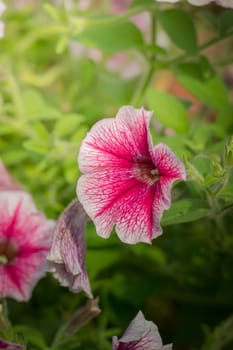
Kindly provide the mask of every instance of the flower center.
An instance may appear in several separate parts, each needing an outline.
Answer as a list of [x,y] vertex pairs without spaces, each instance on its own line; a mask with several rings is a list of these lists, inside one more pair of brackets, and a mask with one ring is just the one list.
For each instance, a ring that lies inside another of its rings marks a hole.
[[134,175],[137,179],[149,185],[153,185],[158,181],[160,176],[158,171],[155,167],[155,165],[151,162],[136,162],[133,169]]
[[18,251],[17,247],[12,243],[8,240],[0,240],[0,265],[7,265],[13,262],[17,255]]

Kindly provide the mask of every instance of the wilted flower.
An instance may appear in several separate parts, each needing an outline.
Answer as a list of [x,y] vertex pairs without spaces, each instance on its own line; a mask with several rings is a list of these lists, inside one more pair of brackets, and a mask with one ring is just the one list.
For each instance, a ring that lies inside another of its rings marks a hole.
[[20,350],[24,348],[20,345],[15,343],[9,342],[6,341],[0,338],[0,349],[11,350]]
[[25,192],[22,188],[9,174],[2,163],[0,162],[0,259],[0,295],[3,297],[11,297],[20,301],[29,299],[33,288],[37,282],[45,274],[46,258],[50,245],[50,235],[52,226],[52,222],[47,220],[42,213],[38,212],[32,199],[29,193]]
[[[233,8],[233,0],[186,0],[191,4],[197,6],[202,6],[207,5],[213,2],[214,2],[218,5],[225,7]],[[155,1],[162,2],[175,3],[181,1],[179,0],[157,0]]]
[[164,346],[163,345],[157,326],[151,321],[146,321],[143,314],[140,310],[132,321],[122,337],[118,341],[117,337],[113,337],[113,346],[112,350],[172,350],[172,343]]
[[101,236],[107,238],[116,223],[116,232],[122,241],[131,244],[141,242],[150,243],[152,239],[156,237],[162,233],[160,222],[163,212],[171,206],[171,187],[174,180],[185,179],[186,175],[184,165],[166,145],[158,144],[153,149],[151,137],[149,133],[149,122],[152,116],[152,112],[127,106],[120,109],[117,114],[116,118],[103,119],[95,124],[85,138],[81,146],[78,160],[80,168],[84,175],[80,177],[77,186],[78,197],[86,212],[96,225],[97,233]]
[[85,226],[88,219],[86,214],[78,200],[75,200],[67,207],[61,215],[57,223],[53,239],[51,250],[48,258],[50,266],[50,270],[63,286],[68,286],[72,292],[80,292],[82,289],[86,293],[88,297],[92,298],[92,294],[89,281],[86,270],[85,265],[86,244],[85,239]]

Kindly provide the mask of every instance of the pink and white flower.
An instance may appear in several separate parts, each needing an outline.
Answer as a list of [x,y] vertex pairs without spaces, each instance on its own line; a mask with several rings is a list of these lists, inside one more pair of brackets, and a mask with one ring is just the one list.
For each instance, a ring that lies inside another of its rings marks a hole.
[[25,301],[30,298],[33,288],[39,279],[44,275],[46,266],[46,257],[50,247],[50,238],[53,225],[51,221],[47,220],[43,214],[38,211],[29,193],[25,192],[22,188],[9,174],[2,163],[0,162],[0,259],[0,297],[11,297],[19,301]]
[[172,343],[164,346],[157,327],[152,321],[146,321],[143,314],[140,310],[136,317],[132,321],[122,337],[118,341],[117,337],[113,337],[113,346],[112,350],[172,350]]
[[153,112],[127,106],[120,109],[115,118],[109,118],[101,120],[94,125],[82,143],[78,159],[80,170],[85,174],[78,179],[77,190],[77,195],[86,212],[96,225],[97,233],[104,238],[108,238],[114,226],[119,237],[123,242],[131,244],[139,242],[151,243],[151,240],[162,233],[160,222],[163,212],[171,206],[171,188],[174,180],[185,180],[186,176],[184,165],[166,145],[158,144],[153,148],[151,137],[149,133],[149,123]]
[[71,202],[61,215],[57,223],[54,234],[50,253],[48,257],[50,270],[63,286],[67,286],[71,291],[76,293],[83,290],[89,298],[92,298],[92,294],[90,285],[85,265],[86,246],[85,237],[85,227],[88,217],[77,198],[75,201]]

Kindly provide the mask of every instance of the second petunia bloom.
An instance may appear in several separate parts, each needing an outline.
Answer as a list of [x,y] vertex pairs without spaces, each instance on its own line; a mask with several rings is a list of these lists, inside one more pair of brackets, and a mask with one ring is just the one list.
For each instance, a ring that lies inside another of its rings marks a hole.
[[30,194],[23,189],[11,176],[0,160],[0,298],[10,297],[19,301],[27,301],[31,298],[32,291],[38,280],[44,276],[46,269],[46,257],[50,248],[50,242],[54,224],[53,221],[47,219],[42,213],[38,211]]
[[102,237],[108,238],[115,224],[118,236],[125,243],[134,244],[140,242],[151,243],[151,240],[162,233],[160,222],[163,212],[171,206],[171,188],[174,180],[185,180],[186,172],[183,164],[166,144],[159,144],[153,147],[149,129],[149,123],[153,112],[142,109],[136,109],[130,106],[120,108],[115,118],[109,118],[101,120],[94,125],[82,143],[78,159],[80,170],[85,174],[78,179],[77,190],[77,195],[85,210],[96,226],[97,233]]

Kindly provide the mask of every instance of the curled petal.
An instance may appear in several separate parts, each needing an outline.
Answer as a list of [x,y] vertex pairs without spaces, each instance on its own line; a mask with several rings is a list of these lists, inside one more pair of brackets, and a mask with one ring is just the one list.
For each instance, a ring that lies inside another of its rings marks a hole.
[[132,321],[122,337],[118,341],[117,337],[113,337],[113,350],[171,350],[172,346],[171,344],[164,346],[157,327],[153,322],[145,320],[143,313],[140,311]]
[[53,238],[51,250],[47,259],[49,262],[50,270],[63,286],[67,286],[73,292],[77,292],[84,290],[88,297],[92,299],[92,294],[88,277],[85,265],[86,246],[85,237],[85,226],[88,218],[79,201],[74,199],[61,215],[56,226]]

